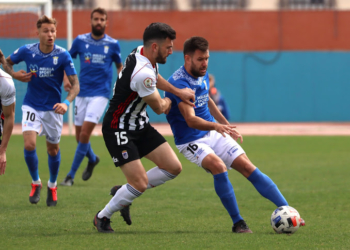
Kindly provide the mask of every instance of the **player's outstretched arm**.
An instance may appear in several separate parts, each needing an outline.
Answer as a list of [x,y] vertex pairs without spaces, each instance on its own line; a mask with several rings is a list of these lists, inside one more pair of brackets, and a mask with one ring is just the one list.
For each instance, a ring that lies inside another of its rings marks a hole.
[[195,94],[193,90],[189,88],[180,89],[175,87],[167,81],[159,74],[158,76],[157,87],[157,88],[162,90],[173,94],[177,96],[184,102],[193,107],[195,107],[195,103],[194,105],[195,99]]
[[121,63],[114,63],[116,64],[117,72],[118,76],[121,71],[123,67],[123,64]]
[[3,106],[3,113],[5,118],[4,121],[3,133],[2,142],[0,146],[0,175],[2,175],[5,173],[6,165],[6,152],[8,144],[9,141],[12,134],[14,124],[15,112],[15,103],[12,104],[8,106]]
[[196,116],[195,113],[194,109],[190,106],[183,102],[180,102],[178,106],[178,107],[188,126],[192,128],[204,131],[208,131],[215,130],[219,133],[220,133],[225,137],[226,137],[225,133],[229,135],[234,139],[237,140],[239,137],[241,140],[241,142],[243,142],[242,137],[239,132],[234,128],[237,126],[231,125],[221,124],[207,121],[201,118]]
[[158,115],[163,113],[167,114],[169,112],[171,105],[171,100],[167,97],[166,97],[162,99],[160,96],[158,91],[156,90],[150,95],[146,96],[142,98],[152,109]]
[[208,107],[211,114],[215,119],[218,123],[222,124],[229,125],[229,122],[227,120],[220,111],[213,100],[209,96]]
[[6,72],[15,79],[24,82],[28,82],[31,80],[32,74],[31,72],[27,73],[26,71],[22,70],[20,70],[16,72],[13,70],[13,66],[14,64],[10,58],[10,56],[6,59],[6,63],[3,64],[3,67]]
[[71,85],[71,87],[68,93],[66,100],[62,103],[56,103],[53,107],[53,108],[55,111],[55,113],[62,114],[62,115],[65,114],[71,102],[73,102],[73,101],[77,95],[79,93],[80,89],[79,81],[77,75],[70,75],[68,76],[67,76]]

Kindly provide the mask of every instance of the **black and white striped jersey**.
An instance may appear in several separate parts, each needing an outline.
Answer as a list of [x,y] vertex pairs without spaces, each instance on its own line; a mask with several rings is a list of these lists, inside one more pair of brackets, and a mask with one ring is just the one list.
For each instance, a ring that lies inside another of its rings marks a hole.
[[157,64],[153,66],[149,60],[143,55],[143,46],[139,46],[138,48],[134,49],[126,59],[123,68],[118,77],[113,90],[113,96],[111,100],[103,122],[103,127],[108,128],[139,131],[149,124],[149,118],[146,109],[147,105],[142,98],[148,96],[157,91],[156,86],[158,75],[158,66]]

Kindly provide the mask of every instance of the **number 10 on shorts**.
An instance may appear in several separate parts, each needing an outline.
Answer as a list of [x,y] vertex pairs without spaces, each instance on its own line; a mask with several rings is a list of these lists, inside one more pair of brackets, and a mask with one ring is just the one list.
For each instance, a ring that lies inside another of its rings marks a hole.
[[121,131],[123,132],[115,132],[115,133],[117,140],[117,144],[120,145],[124,145],[128,143],[128,139],[126,135],[126,131]]

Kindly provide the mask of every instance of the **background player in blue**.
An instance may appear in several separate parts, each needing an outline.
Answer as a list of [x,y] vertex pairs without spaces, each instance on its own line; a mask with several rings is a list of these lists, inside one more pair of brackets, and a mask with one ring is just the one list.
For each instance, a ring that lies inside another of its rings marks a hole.
[[[79,76],[80,84],[80,91],[75,101],[75,123],[76,139],[78,144],[70,171],[60,185],[70,186],[74,184],[73,180],[78,169],[85,156],[87,156],[89,160],[88,164],[82,175],[82,179],[86,181],[91,177],[93,169],[99,163],[99,158],[94,154],[89,140],[92,132],[102,115],[105,109],[109,99],[111,91],[112,77],[113,69],[112,71],[113,62],[115,62],[118,73],[122,70],[122,66],[119,42],[105,34],[105,29],[107,25],[107,11],[101,8],[97,8],[92,11],[91,16],[91,33],[84,34],[80,35],[75,39],[69,52],[74,59],[79,55],[81,68]],[[70,87],[69,81],[64,87]]]
[[[37,22],[37,32],[40,42],[38,43],[24,45],[18,49],[6,59],[7,63],[5,69],[12,77],[23,82],[28,82],[28,88],[23,102],[22,111],[22,128],[24,140],[24,157],[32,179],[32,188],[29,199],[32,204],[38,203],[40,199],[40,193],[42,186],[38,170],[38,158],[36,152],[36,140],[37,134],[46,135],[46,141],[48,156],[48,162],[50,173],[50,177],[48,184],[47,206],[55,206],[57,203],[57,178],[60,162],[60,153],[59,144],[63,122],[63,115],[67,110],[69,105],[74,99],[79,92],[79,83],[70,54],[64,49],[54,44],[56,36],[56,20],[43,15]],[[61,88],[64,75],[65,71],[72,86],[65,101],[61,103]],[[26,63],[28,73],[23,70],[16,72],[13,71],[13,65],[22,61]]]
[[[224,117],[218,109],[213,101],[209,96],[209,79],[207,71],[209,56],[209,46],[207,40],[201,37],[193,37],[185,41],[184,48],[184,54],[185,64],[170,77],[169,82],[178,88],[192,88],[195,92],[196,99],[194,108],[184,103],[177,97],[170,93],[166,93],[166,97],[169,97],[172,101],[172,106],[167,118],[173,132],[175,139],[175,143],[180,152],[189,160],[212,174],[214,178],[214,184],[215,190],[220,199],[230,216],[234,224],[231,230],[235,233],[253,233],[240,215],[234,191],[228,177],[227,169],[235,169],[250,181],[261,195],[271,201],[278,207],[288,205],[286,200],[281,193],[274,182],[251,163],[244,151],[236,141],[238,138],[243,142],[242,137],[238,131]],[[302,220],[301,224],[305,224]]]

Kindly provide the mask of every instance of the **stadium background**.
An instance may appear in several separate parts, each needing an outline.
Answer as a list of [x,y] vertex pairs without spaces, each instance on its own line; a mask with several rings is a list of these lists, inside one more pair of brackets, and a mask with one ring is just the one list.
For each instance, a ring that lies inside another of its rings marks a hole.
[[[182,46],[185,39],[194,35],[206,37],[210,43],[210,61],[208,71],[216,76],[216,84],[230,107],[231,122],[345,122],[350,120],[350,100],[347,95],[350,91],[349,51],[350,45],[350,10],[282,10],[270,11],[219,11],[132,11],[128,10],[108,12],[109,24],[106,33],[120,41],[123,61],[131,50],[142,43],[142,34],[146,26],[152,22],[166,22],[176,29],[175,53],[169,57],[166,64],[160,66],[160,72],[166,79],[179,67],[183,64]],[[0,30],[0,47],[7,56],[23,44],[36,42],[35,29],[36,15],[19,13],[11,15],[0,15],[2,23],[7,25]],[[73,38],[80,34],[90,32],[89,22],[91,9],[75,9],[73,13]],[[66,10],[53,9],[52,16],[58,20],[57,44],[67,48]],[[26,83],[16,82],[17,94],[16,123],[21,123],[21,107],[26,88]],[[156,116],[153,112],[149,112],[152,122],[166,122],[165,115]],[[79,72],[79,62],[75,60],[76,67]],[[24,68],[23,64],[16,68]],[[26,21],[18,23],[19,19]],[[115,70],[113,84],[116,78]],[[63,90],[63,99],[66,94]]]

